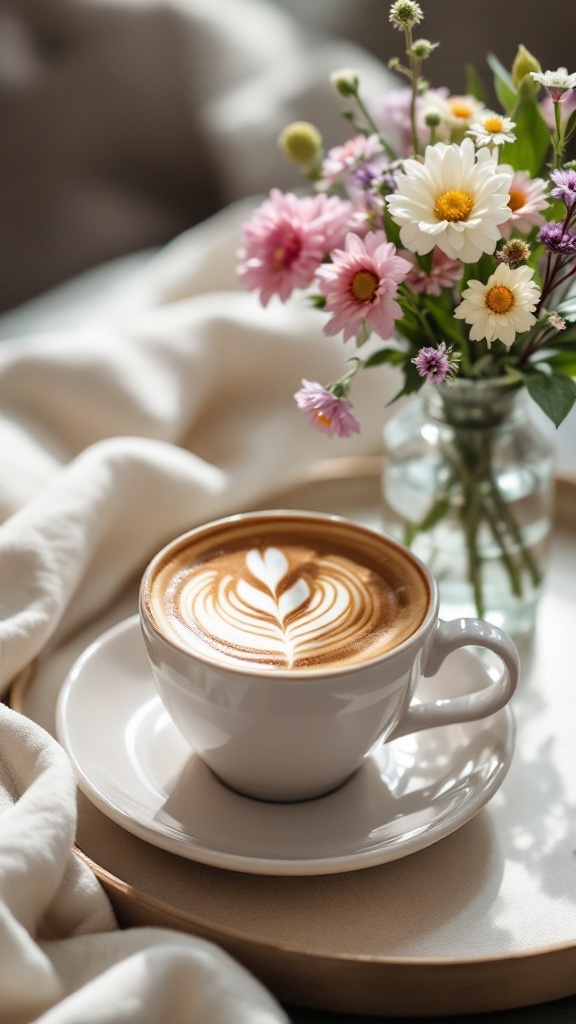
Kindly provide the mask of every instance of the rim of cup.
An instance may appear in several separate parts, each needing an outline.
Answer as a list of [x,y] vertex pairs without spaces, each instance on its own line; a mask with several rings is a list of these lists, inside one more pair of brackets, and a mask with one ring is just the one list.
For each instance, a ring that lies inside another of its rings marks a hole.
[[[423,634],[438,617],[439,599],[438,585],[430,569],[422,560],[403,544],[371,527],[340,515],[307,510],[274,508],[232,514],[201,524],[179,535],[168,542],[152,557],[143,574],[139,590],[139,602],[140,618],[161,642],[178,653],[190,656],[196,661],[231,674],[267,678],[273,681],[285,679],[294,682],[300,681],[310,683],[358,671],[392,659],[406,650]],[[147,600],[151,580],[159,564],[165,561],[171,552],[185,545],[196,537],[240,521],[270,518],[302,518],[317,522],[332,522],[382,541],[386,545],[391,546],[414,563],[425,577],[429,590],[429,601],[426,615],[416,630],[399,644],[384,652],[353,664],[305,669],[281,669],[274,667],[220,660],[190,647],[168,636],[155,621]]]

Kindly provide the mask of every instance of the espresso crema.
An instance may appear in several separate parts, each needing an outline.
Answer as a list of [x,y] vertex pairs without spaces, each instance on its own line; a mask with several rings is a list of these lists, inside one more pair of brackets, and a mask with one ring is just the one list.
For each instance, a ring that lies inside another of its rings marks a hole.
[[151,617],[160,631],[173,643],[216,661],[256,667],[301,671],[357,664],[395,648],[415,632],[425,618],[430,598],[427,580],[415,561],[384,540],[352,525],[319,523],[303,518],[263,518],[216,525],[172,548],[148,579],[143,596]]

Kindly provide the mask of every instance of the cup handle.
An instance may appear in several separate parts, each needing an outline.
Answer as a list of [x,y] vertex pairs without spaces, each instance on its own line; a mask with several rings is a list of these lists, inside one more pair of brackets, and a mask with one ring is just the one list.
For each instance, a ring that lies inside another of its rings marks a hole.
[[498,680],[492,680],[486,688],[468,694],[421,704],[411,704],[390,737],[391,740],[404,735],[437,726],[477,720],[492,715],[506,705],[515,691],[520,676],[520,666],[518,653],[512,640],[497,627],[478,619],[458,619],[445,622],[439,621],[423,674],[428,677],[436,674],[448,654],[461,647],[470,645],[485,648],[497,654],[503,662],[504,670]]

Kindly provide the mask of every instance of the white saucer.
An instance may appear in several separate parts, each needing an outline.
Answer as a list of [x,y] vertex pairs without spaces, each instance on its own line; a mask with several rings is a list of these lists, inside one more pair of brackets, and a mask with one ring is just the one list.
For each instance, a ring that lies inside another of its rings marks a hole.
[[[57,736],[73,761],[81,790],[106,815],[139,838],[175,854],[216,867],[252,873],[276,875],[313,875],[355,870],[391,861],[423,849],[459,828],[486,804],[502,783],[510,763],[514,745],[514,721],[508,708],[481,722],[442,727],[398,739],[380,747],[342,788],[323,798],[295,804],[266,803],[241,796],[222,785],[178,733],[161,704],[147,662],[136,615],[105,632],[78,659],[65,681],[57,707]],[[454,652],[435,678],[421,681],[418,693],[427,701],[478,688],[485,682],[485,667],[471,650]]]

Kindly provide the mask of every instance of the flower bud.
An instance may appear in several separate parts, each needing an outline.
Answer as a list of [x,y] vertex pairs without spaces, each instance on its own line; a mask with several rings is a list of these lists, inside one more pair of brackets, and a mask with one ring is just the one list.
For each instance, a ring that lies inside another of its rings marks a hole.
[[556,312],[551,312],[547,318],[547,322],[557,331],[561,331],[566,329],[566,321]]
[[527,82],[530,86],[531,94],[534,95],[540,90],[537,84],[531,76],[534,73],[540,74],[542,69],[539,63],[533,55],[521,44],[520,44],[511,69],[511,75],[514,85],[518,89],[522,83],[525,89]]
[[402,30],[410,29],[421,21],[423,17],[422,9],[419,4],[410,0],[395,0],[390,9],[389,19],[395,28]]
[[529,259],[531,252],[530,246],[523,239],[513,239],[503,245],[501,249],[496,252],[497,259],[501,262],[506,264],[514,268],[524,263]]
[[429,57],[433,51],[438,47],[439,43],[433,43],[424,38],[415,40],[410,51],[413,56],[420,59],[425,59]]
[[289,124],[283,129],[278,138],[279,147],[288,160],[299,166],[308,167],[321,155],[323,141],[320,133],[316,127],[311,123],[303,121],[297,121]]
[[359,73],[354,69],[348,68],[344,68],[332,73],[330,77],[331,84],[340,95],[346,98],[356,95],[358,90],[359,82]]
[[431,129],[434,129],[440,126],[442,120],[440,114],[431,111],[425,115],[424,120],[425,126]]

